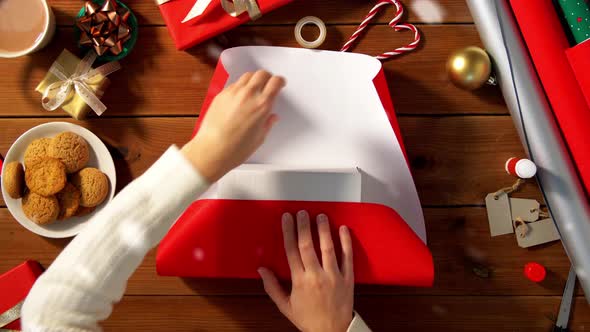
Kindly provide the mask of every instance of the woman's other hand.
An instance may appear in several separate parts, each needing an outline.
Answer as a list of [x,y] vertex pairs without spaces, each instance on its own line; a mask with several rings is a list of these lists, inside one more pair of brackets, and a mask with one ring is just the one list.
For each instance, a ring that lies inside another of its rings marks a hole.
[[290,295],[286,293],[273,273],[265,268],[260,268],[259,273],[263,280],[265,290],[281,312],[300,330],[306,332],[322,331],[327,332],[346,332],[353,318],[354,279],[353,270],[353,257],[350,233],[346,226],[340,227],[339,234],[342,250],[342,262],[339,268],[327,216],[323,214],[317,215],[317,224],[321,253],[321,265],[314,249],[309,214],[305,211],[300,211],[297,215],[297,226],[290,214],[284,214],[282,220],[284,243],[292,279],[292,287]]

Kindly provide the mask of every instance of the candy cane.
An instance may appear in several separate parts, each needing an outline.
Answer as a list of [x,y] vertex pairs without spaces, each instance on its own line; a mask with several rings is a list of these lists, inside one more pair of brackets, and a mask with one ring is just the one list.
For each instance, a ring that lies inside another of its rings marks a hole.
[[416,27],[412,24],[399,24],[394,27],[395,31],[399,31],[405,29],[410,30],[414,32],[414,40],[410,43],[404,46],[388,52],[384,52],[384,53],[375,57],[380,60],[385,60],[397,55],[398,55],[413,51],[417,47],[420,42],[421,37],[419,32]]
[[398,24],[402,17],[404,10],[402,4],[397,0],[380,0],[370,11],[350,38],[341,49],[342,53],[348,51],[358,38],[361,33],[365,30],[369,23],[384,6],[391,4],[395,5],[396,9],[396,16],[387,24],[391,27],[396,30],[394,31],[409,30],[414,32],[414,40],[409,44],[391,51],[382,53],[382,54],[375,57],[380,60],[385,60],[397,55],[403,54],[414,50],[420,42],[420,34],[417,28],[411,24]]

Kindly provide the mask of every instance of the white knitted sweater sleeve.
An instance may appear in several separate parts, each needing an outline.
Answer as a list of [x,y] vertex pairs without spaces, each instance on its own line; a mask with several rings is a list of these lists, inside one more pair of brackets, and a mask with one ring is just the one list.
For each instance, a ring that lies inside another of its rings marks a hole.
[[[207,182],[184,157],[176,146],[171,146],[150,169],[120,192],[115,199],[89,221],[87,227],[67,246],[35,284],[26,299],[22,309],[21,323],[24,331],[37,332],[73,332],[102,331],[99,323],[110,316],[114,304],[120,301],[124,293],[128,279],[141,263],[146,253],[158,243],[185,209],[202,193],[210,186]],[[361,318],[356,313],[348,332],[361,332],[370,331]]]
[[161,240],[179,216],[209,185],[177,148],[172,145],[151,168],[121,191],[114,200],[92,218],[85,229],[76,236],[35,284],[24,303],[21,320],[24,331],[70,332],[75,331],[100,331],[99,322],[107,318],[111,313],[113,304],[121,300],[125,290],[128,279],[140,264],[147,252]]

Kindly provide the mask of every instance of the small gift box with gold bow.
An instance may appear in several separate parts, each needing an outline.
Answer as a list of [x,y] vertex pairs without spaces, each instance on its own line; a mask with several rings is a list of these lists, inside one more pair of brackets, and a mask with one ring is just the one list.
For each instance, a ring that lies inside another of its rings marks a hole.
[[16,330],[20,329],[20,314],[22,305],[25,299],[36,280],[43,270],[40,264],[34,261],[27,261],[0,276],[0,329]]
[[242,24],[260,17],[264,14],[285,5],[294,0],[171,0],[156,0],[171,35],[178,49],[184,50]]
[[93,70],[92,65],[96,59],[97,55],[94,51],[88,52],[84,58],[80,59],[67,50],[64,50],[52,65],[48,73],[35,90],[42,94],[42,105],[46,110],[51,111],[61,108],[75,119],[84,119],[91,109],[99,116],[106,110],[106,106],[102,103],[100,99],[109,83],[107,76],[120,68],[119,62],[110,62],[94,69]]

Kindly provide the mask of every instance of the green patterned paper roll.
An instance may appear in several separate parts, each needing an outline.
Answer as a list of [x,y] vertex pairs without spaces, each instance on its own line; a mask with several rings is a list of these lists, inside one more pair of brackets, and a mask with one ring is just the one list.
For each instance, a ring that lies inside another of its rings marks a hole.
[[590,38],[590,5],[589,0],[557,0],[563,12],[564,17],[572,33],[577,44],[578,44]]

